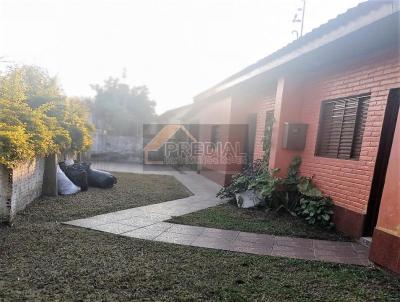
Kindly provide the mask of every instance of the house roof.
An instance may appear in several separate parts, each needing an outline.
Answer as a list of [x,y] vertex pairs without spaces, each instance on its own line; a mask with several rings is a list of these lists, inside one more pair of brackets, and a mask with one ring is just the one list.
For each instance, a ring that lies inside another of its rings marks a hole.
[[170,139],[180,130],[182,130],[193,142],[197,142],[197,141],[192,135],[183,125],[175,124],[171,124],[169,125],[165,125],[153,138],[144,148],[144,151],[156,151],[158,150]]
[[190,104],[172,109],[165,112],[158,117],[158,122],[163,123],[172,123],[181,122],[190,111],[193,104]]
[[[297,57],[302,55],[323,45],[334,41],[346,35],[385,17],[399,10],[399,0],[368,0],[348,10],[342,14],[313,30],[302,37],[290,43],[284,47],[265,57],[224,80],[218,84],[203,92],[196,96],[195,99],[205,98],[235,85],[242,81],[273,68],[287,63]],[[353,22],[358,19],[360,23]],[[266,68],[269,64],[270,68]],[[255,72],[259,69],[259,73]],[[303,52],[298,50],[304,50]]]

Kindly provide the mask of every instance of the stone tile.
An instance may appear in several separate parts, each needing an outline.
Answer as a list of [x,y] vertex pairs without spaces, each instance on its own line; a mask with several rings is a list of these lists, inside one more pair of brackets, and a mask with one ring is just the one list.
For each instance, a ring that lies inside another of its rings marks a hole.
[[169,229],[167,231],[171,233],[185,234],[194,235],[198,236],[204,232],[204,228],[202,227],[195,226],[181,225],[178,224],[173,226]]
[[354,243],[353,241],[352,245],[353,249],[358,253],[369,253],[369,248],[362,245],[358,243]]
[[356,252],[351,248],[345,250],[343,248],[339,250],[326,250],[314,249],[315,255],[318,256],[322,256],[326,255],[326,256],[345,257],[353,257],[357,256]]
[[158,223],[158,221],[152,220],[148,218],[142,217],[134,217],[127,219],[119,220],[118,223],[128,225],[143,227]]
[[106,224],[95,226],[90,227],[90,229],[106,232],[116,234],[121,234],[127,232],[132,231],[138,228],[138,227],[120,224],[118,223],[108,223],[110,224]]
[[275,240],[274,236],[265,234],[260,234],[244,232],[239,232],[239,234],[237,238],[237,240],[246,242],[263,243],[273,246]]
[[180,234],[176,233],[164,232],[155,238],[154,240],[157,241],[172,243],[185,245],[189,245],[195,241],[195,240],[199,237],[194,235],[188,234]]
[[161,234],[174,225],[172,224],[171,224],[163,222],[158,222],[158,223],[148,226],[137,229],[131,232],[124,233],[123,235],[137,238],[153,240],[154,239]]
[[314,252],[312,248],[301,247],[295,246],[279,246],[275,245],[273,248],[271,256],[278,256],[291,258],[302,259],[310,260],[314,260],[315,258]]
[[175,216],[180,216],[188,214],[194,212],[199,211],[197,210],[187,209],[181,208],[183,209],[167,209],[163,211],[163,213],[168,214],[170,217]]
[[148,229],[148,227],[144,227],[146,228],[140,228],[130,232],[123,233],[122,235],[124,236],[137,238],[142,239],[152,240],[164,232],[164,230],[160,229]]
[[116,221],[114,220],[118,220],[118,216],[117,216],[113,213],[109,213],[111,214],[107,214],[97,215],[89,218],[92,219],[97,219],[95,220],[100,221],[106,223],[110,223]]
[[360,257],[369,258],[370,251],[368,250],[362,251],[358,251],[356,250],[355,252],[358,257]]
[[77,226],[81,227],[88,228],[99,225],[108,223],[100,220],[89,218],[87,219],[80,219],[67,222],[65,224]]
[[171,216],[157,213],[151,212],[147,212],[145,211],[139,216],[142,217],[157,221],[164,221],[172,218]]
[[115,212],[114,212],[111,214],[117,215],[121,217],[125,217],[129,218],[130,217],[141,216],[144,212],[141,207],[137,208],[133,208],[119,211]]
[[248,253],[250,254],[267,255],[271,255],[272,253],[272,246],[273,245],[264,243],[256,242],[248,242],[236,240],[232,243],[231,248],[230,250],[238,252]]
[[352,242],[345,242],[335,241],[317,240],[313,240],[313,244],[314,248],[318,249],[333,250],[338,250],[342,248],[344,248],[353,247]]
[[298,247],[312,248],[313,246],[313,241],[312,239],[296,238],[288,237],[284,237],[276,236],[275,239],[275,244],[279,246]]
[[149,226],[146,228],[157,229],[163,229],[161,230],[165,231],[169,229],[174,226],[174,224],[165,222],[159,222],[157,223]]
[[199,236],[191,245],[193,246],[209,248],[225,250],[230,250],[232,247],[232,241],[230,240],[219,238],[215,238],[205,237]]
[[369,260],[368,257],[362,257],[358,258],[360,259],[360,265],[365,266],[372,266],[372,264]]
[[299,259],[310,260],[314,260],[316,259],[313,253],[314,252],[307,252],[296,250],[297,249],[290,250],[284,251],[286,250],[278,250],[274,247],[271,254],[272,256],[276,256],[283,257]]
[[369,265],[368,256],[368,249],[358,244],[349,242],[336,242],[298,238],[272,236],[264,234],[259,234],[180,225],[162,222],[174,216],[178,216],[221,204],[225,202],[214,197],[219,189],[218,185],[193,172],[180,173],[174,170],[167,168],[157,171],[145,171],[141,165],[120,165],[106,164],[109,170],[141,173],[171,175],[175,177],[196,195],[181,199],[109,213],[85,219],[79,219],[67,223],[69,224],[119,234],[125,236],[194,246],[262,255],[269,255],[310,260],[316,260],[340,263],[363,265]]
[[239,246],[235,246],[230,249],[230,251],[245,253],[249,254],[262,255],[266,256],[267,255],[272,255],[272,248],[265,248],[255,247],[247,246],[249,247]]
[[238,236],[239,235],[239,231],[225,230],[221,229],[205,228],[201,236],[203,237],[216,238],[231,240],[235,240]]

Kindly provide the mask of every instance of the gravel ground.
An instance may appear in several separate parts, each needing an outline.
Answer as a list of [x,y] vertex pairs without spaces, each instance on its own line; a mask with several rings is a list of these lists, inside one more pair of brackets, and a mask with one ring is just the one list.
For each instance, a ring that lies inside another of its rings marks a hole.
[[124,237],[60,224],[59,221],[84,217],[119,209],[153,203],[186,196],[189,192],[171,177],[143,175],[118,174],[120,184],[112,190],[94,190],[74,196],[42,199],[35,203],[18,216],[13,227],[0,229],[0,301],[274,301],[399,301],[400,281],[394,277],[374,268],[341,265],[234,253],[160,243]]

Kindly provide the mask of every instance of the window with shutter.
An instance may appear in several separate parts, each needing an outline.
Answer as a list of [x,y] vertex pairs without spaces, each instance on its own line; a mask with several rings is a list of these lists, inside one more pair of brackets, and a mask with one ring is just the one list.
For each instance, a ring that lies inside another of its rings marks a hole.
[[364,95],[325,101],[322,103],[321,108],[320,120],[316,152],[316,156],[330,157],[342,159],[358,159],[360,154],[363,136],[368,110],[368,103],[370,99],[370,95]]

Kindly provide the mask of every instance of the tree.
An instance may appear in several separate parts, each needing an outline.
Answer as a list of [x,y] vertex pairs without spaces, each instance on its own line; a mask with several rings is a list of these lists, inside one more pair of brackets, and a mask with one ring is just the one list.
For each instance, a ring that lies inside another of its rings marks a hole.
[[20,102],[26,100],[26,90],[25,86],[23,82],[23,76],[21,72],[17,72],[13,69],[9,68],[6,74],[0,76],[0,99],[3,99],[16,102]]
[[32,108],[36,108],[44,104],[51,102],[61,102],[65,100],[65,97],[62,93],[61,88],[60,88],[56,77],[51,77],[46,70],[37,66],[27,65],[20,66],[10,66],[5,74],[0,77],[0,98],[12,101],[26,101]]
[[132,135],[136,132],[137,126],[145,122],[152,122],[155,118],[155,107],[156,103],[149,98],[149,92],[146,86],[131,87],[127,84],[121,83],[119,79],[109,77],[102,86],[98,85],[91,85],[96,92],[93,107],[94,120],[97,128],[108,131],[110,133],[118,135]]
[[9,67],[6,73],[0,76],[0,163],[10,167],[16,164],[20,161],[30,159],[34,157],[65,151],[85,151],[91,146],[91,132],[93,128],[88,121],[88,109],[85,104],[78,99],[68,99],[62,93],[56,79],[49,76],[45,70],[35,66]]

